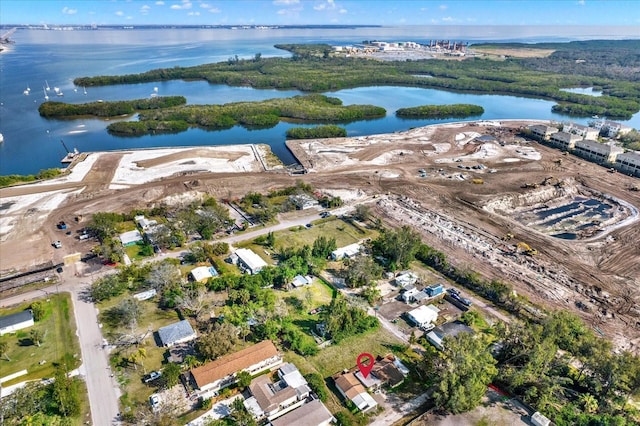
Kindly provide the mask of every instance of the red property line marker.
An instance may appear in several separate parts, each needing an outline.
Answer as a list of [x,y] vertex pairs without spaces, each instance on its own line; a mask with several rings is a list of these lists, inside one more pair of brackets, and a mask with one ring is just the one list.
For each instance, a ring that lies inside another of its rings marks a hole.
[[[359,369],[364,378],[366,379],[372,369],[374,365],[375,360],[373,356],[368,353],[361,353],[357,358],[356,362]],[[363,359],[367,357],[368,361],[367,364],[364,364]]]

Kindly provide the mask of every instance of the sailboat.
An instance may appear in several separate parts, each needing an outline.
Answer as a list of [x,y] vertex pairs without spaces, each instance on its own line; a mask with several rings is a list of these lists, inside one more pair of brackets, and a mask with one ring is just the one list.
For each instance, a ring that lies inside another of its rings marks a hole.
[[83,94],[86,95],[87,95],[86,87],[83,87]]
[[50,91],[50,86],[48,84],[47,80],[45,80],[45,85],[46,83],[45,89],[47,92]]
[[48,101],[49,99],[49,97],[47,93],[46,88],[43,88],[44,96],[45,101]]
[[23,92],[24,95],[27,96],[30,94],[30,88],[27,84],[27,87]]

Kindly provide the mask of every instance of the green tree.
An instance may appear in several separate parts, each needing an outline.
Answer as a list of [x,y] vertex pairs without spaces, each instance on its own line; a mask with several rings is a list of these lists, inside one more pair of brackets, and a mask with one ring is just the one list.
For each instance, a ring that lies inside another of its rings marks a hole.
[[417,232],[410,227],[406,225],[397,230],[384,230],[378,238],[374,240],[372,246],[374,254],[379,255],[388,260],[390,269],[394,270],[398,268],[404,268],[408,267],[409,263],[414,260],[421,243],[420,236]]
[[7,342],[5,341],[0,341],[0,357],[6,357],[4,358],[8,361],[12,361],[11,360],[8,353],[9,350],[9,346]]
[[238,398],[233,401],[231,405],[231,412],[230,416],[232,420],[234,425],[243,426],[254,426],[257,424],[252,414],[248,412],[243,403],[243,398]]
[[178,384],[181,371],[180,365],[170,362],[163,367],[162,372],[162,376],[168,388],[170,388]]
[[42,320],[45,314],[45,309],[44,305],[41,301],[37,301],[32,303],[30,308],[32,312],[35,321],[37,322]]
[[30,337],[32,342],[39,347],[40,347],[42,342],[44,338],[44,333],[38,328],[32,328],[30,332]]
[[244,370],[239,372],[236,376],[237,380],[237,385],[242,389],[243,389],[247,387],[251,384],[252,379],[251,374]]
[[323,378],[320,374],[316,373],[310,373],[304,376],[307,381],[311,389],[318,397],[322,402],[326,402],[329,395],[325,382]]
[[345,259],[346,270],[343,270],[345,282],[350,288],[356,288],[369,285],[374,280],[378,278],[382,275],[382,269],[370,256],[355,256],[357,257]]
[[64,368],[59,368],[55,371],[52,393],[53,402],[59,414],[65,417],[72,417],[80,415],[81,406],[81,402],[79,394],[79,384],[76,379],[68,377],[67,373]]
[[238,332],[235,326],[227,322],[223,323],[217,323],[206,332],[201,335],[197,342],[196,347],[199,352],[205,359],[212,360],[231,352],[239,340],[238,337]]
[[443,343],[445,350],[441,352],[435,362],[435,369],[439,380],[434,393],[434,399],[437,406],[451,413],[459,413],[469,411],[478,406],[486,392],[487,385],[491,382],[498,372],[495,366],[496,361],[491,355],[488,349],[488,340],[482,336],[475,336],[469,333],[462,333],[453,338],[445,338]]
[[138,348],[129,355],[127,359],[129,362],[133,364],[135,370],[137,370],[137,365],[139,364],[143,366],[144,366],[144,360],[147,356],[146,351],[144,348]]

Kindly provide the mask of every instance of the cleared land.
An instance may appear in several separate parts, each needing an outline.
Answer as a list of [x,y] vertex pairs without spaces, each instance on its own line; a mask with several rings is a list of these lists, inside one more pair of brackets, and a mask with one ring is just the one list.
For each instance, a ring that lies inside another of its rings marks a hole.
[[[603,167],[519,137],[519,128],[532,122],[507,121],[501,122],[456,123],[413,129],[407,132],[360,137],[319,140],[289,141],[288,145],[309,173],[291,176],[284,171],[196,170],[184,159],[176,161],[190,174],[179,173],[164,177],[153,174],[153,166],[143,170],[162,180],[140,179],[138,186],[130,183],[118,190],[108,189],[125,153],[102,154],[82,181],[61,183],[66,190],[82,190],[32,220],[14,220],[13,227],[0,241],[1,269],[21,269],[74,252],[87,252],[93,243],[66,236],[54,227],[61,219],[77,227],[84,226],[85,219],[76,225],[73,218],[79,215],[87,219],[95,211],[130,211],[135,208],[148,208],[163,202],[185,202],[206,192],[217,198],[239,197],[250,191],[266,192],[270,189],[287,186],[301,179],[320,191],[341,196],[350,205],[369,202],[376,216],[392,225],[407,224],[420,231],[426,243],[444,252],[452,263],[510,283],[517,291],[543,306],[574,310],[615,345],[637,351],[640,335],[637,302],[640,279],[640,229],[632,209],[640,209],[640,193],[627,189],[639,184],[637,180],[619,173],[611,174]],[[534,229],[507,212],[489,208],[497,200],[507,200],[517,207],[554,207],[545,193],[562,192],[577,194],[594,194],[599,198],[612,197],[634,208],[613,209],[616,217],[598,224],[592,238],[564,240]],[[2,189],[2,197],[57,190],[56,184]],[[33,205],[14,200],[12,211],[14,219],[24,215]],[[516,245],[522,241],[539,253],[533,256],[527,255]],[[60,239],[64,248],[55,251],[48,243]],[[239,147],[224,147],[229,152],[239,152]],[[160,159],[168,153],[147,157]]]
[[551,56],[550,55],[556,51],[553,49],[525,48],[521,48],[481,47],[472,47],[471,50],[477,54],[478,53],[489,56],[522,58],[538,58]]

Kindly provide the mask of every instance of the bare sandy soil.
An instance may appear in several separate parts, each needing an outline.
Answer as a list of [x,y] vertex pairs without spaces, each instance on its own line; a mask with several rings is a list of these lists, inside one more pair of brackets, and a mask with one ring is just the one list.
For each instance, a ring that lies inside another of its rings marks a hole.
[[[628,190],[638,181],[548,147],[525,141],[517,136],[520,126],[530,122],[457,123],[415,129],[400,133],[341,139],[291,141],[287,144],[309,173],[302,175],[290,175],[282,170],[264,171],[264,148],[254,150],[252,163],[245,162],[250,156],[245,146],[222,147],[228,154],[211,154],[215,161],[224,159],[226,166],[203,168],[191,156],[201,148],[186,149],[192,154],[157,152],[142,158],[119,152],[101,154],[81,180],[1,189],[3,222],[0,232],[0,271],[23,270],[50,260],[60,261],[65,254],[89,251],[94,242],[74,238],[93,213],[99,211],[130,211],[136,208],[148,208],[163,202],[175,202],[207,193],[219,198],[242,196],[250,191],[264,191],[292,184],[301,179],[321,191],[332,192],[353,203],[370,202],[375,214],[391,225],[408,224],[421,233],[425,242],[445,252],[452,263],[510,283],[516,290],[541,306],[572,310],[619,347],[637,351],[640,337],[640,314],[637,304],[640,292],[640,227],[628,208],[618,212],[608,234],[583,240],[564,240],[552,237],[520,223],[502,209],[487,209],[491,203],[504,198],[524,198],[535,204],[544,192],[563,188],[602,193],[640,209],[640,193]],[[142,177],[114,187],[113,181],[119,169],[132,167]],[[65,195],[59,202],[23,201],[30,197],[54,191]],[[536,256],[527,256],[515,247],[520,241],[539,251]],[[54,226],[61,219],[71,225],[72,235],[68,236]],[[167,175],[155,173],[169,164],[180,166]],[[56,250],[50,244],[61,239],[64,248]],[[241,166],[228,167],[235,161],[243,162]],[[481,135],[494,137],[483,140],[476,139]],[[616,227],[625,217],[628,222]],[[503,240],[508,233],[514,237]]]

